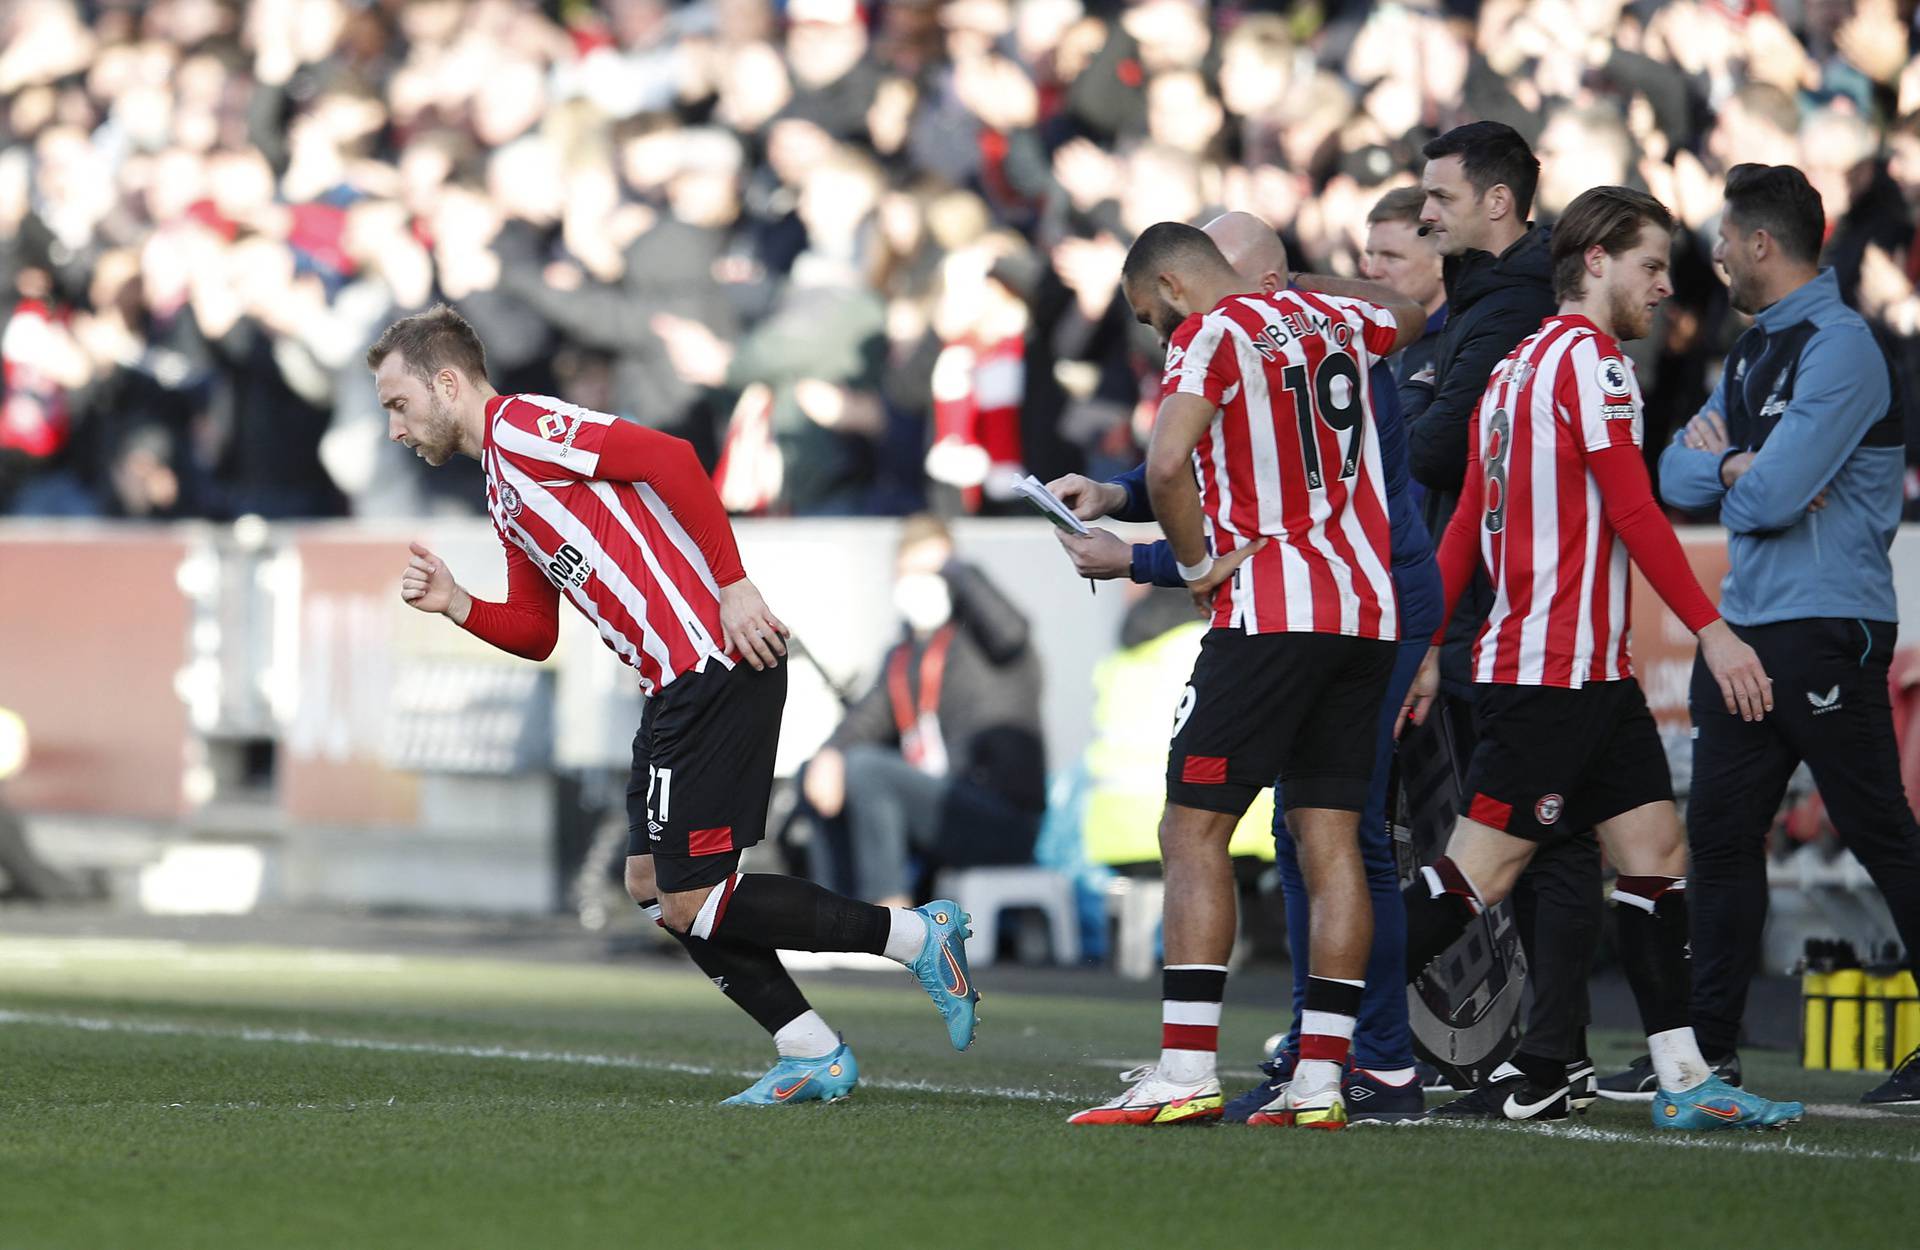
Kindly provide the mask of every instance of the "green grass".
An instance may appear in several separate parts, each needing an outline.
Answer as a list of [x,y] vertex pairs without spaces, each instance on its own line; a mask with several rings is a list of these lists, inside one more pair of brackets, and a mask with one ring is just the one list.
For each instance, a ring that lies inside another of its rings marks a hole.
[[[981,1039],[967,1055],[952,1053],[934,1011],[908,979],[809,985],[818,1007],[854,1041],[868,1082],[849,1103],[757,1111],[713,1106],[766,1063],[766,1042],[696,974],[668,965],[621,967],[425,959],[155,943],[0,939],[0,1247],[523,1247],[613,1245],[712,1247],[1301,1245],[1318,1236],[1369,1246],[1633,1245],[1878,1246],[1910,1239],[1920,1170],[1920,1119],[1813,1118],[1789,1134],[1654,1139],[1642,1108],[1604,1104],[1575,1129],[1380,1128],[1329,1135],[1235,1129],[1073,1131],[1061,1122],[1068,1109],[1117,1091],[1112,1062],[1153,1050],[1156,1022],[1145,1002],[995,993],[990,970]],[[1781,1057],[1750,1055],[1749,1078],[1768,1090],[1824,1103],[1852,1102],[1871,1077],[1800,1072]],[[1252,1056],[1273,1017],[1229,1007],[1225,1054]],[[1628,1058],[1630,1039],[1612,1038],[1601,1062]]]

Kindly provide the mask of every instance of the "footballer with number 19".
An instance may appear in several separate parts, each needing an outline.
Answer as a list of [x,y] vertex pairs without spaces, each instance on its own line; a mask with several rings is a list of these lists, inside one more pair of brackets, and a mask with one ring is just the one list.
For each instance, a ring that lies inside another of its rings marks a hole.
[[[1591,826],[1619,873],[1613,893],[1621,961],[1636,997],[1658,1081],[1652,1120],[1657,1129],[1773,1128],[1799,1120],[1802,1104],[1770,1101],[1722,1082],[1703,1060],[1689,1021],[1687,857],[1662,744],[1629,660],[1629,557],[1692,633],[1731,713],[1756,721],[1772,710],[1771,684],[1754,650],[1732,633],[1694,579],[1674,532],[1655,502],[1641,449],[1643,419],[1637,382],[1618,342],[1643,337],[1670,288],[1671,214],[1655,198],[1624,187],[1597,187],[1576,197],[1556,227],[1551,244],[1557,311],[1497,366],[1471,422],[1464,489],[1438,557],[1449,611],[1480,561],[1489,573],[1496,598],[1473,651],[1479,738],[1468,769],[1469,802],[1441,858],[1407,886],[1408,974],[1417,975],[1467,928],[1475,914],[1505,898],[1538,847]],[[1569,1098],[1567,1065],[1521,1052],[1513,1060],[1525,1078],[1502,1102],[1505,1119],[1527,1120]],[[1437,687],[1438,642],[1444,627],[1407,701],[1415,710]]]
[[871,952],[907,965],[939,1008],[957,1051],[973,1041],[976,1001],[963,943],[967,918],[946,899],[915,909],[873,906],[791,877],[738,873],[741,852],[763,837],[786,687],[784,628],[745,576],[726,511],[688,443],[623,420],[539,395],[499,395],[487,381],[484,348],[469,323],[445,305],[391,324],[366,354],[391,436],[437,467],[457,452],[483,461],[489,510],[506,552],[509,591],[504,603],[476,599],[455,582],[445,563],[417,543],[401,580],[401,598],[417,610],[443,614],[474,635],[512,654],[541,661],[555,646],[562,594],[593,623],[608,646],[638,672],[647,701],[634,745],[626,882],[635,901],[680,941],[702,972],[773,1037],[779,1058],[769,1072],[728,1104],[769,1105],[844,1098],[858,1081],[854,1054],[809,1005],[776,956],[777,949]]
[[1425,310],[1374,285],[1310,276],[1273,296],[1252,292],[1206,232],[1165,221],[1142,232],[1123,263],[1122,288],[1137,317],[1168,345],[1162,395],[1147,459],[1146,486],[1184,582],[1211,623],[1174,722],[1160,835],[1166,882],[1161,1058],[1126,1075],[1127,1091],[1070,1119],[1080,1125],[1166,1125],[1224,1117],[1216,1060],[1218,1030],[1236,921],[1228,840],[1254,796],[1278,776],[1309,897],[1310,937],[1297,1066],[1288,1085],[1246,1116],[1247,1125],[1339,1129],[1347,1122],[1341,1077],[1362,1000],[1372,935],[1372,910],[1357,832],[1373,772],[1375,727],[1396,659],[1400,609],[1392,577],[1386,474],[1371,398],[1372,364],[1420,337]]

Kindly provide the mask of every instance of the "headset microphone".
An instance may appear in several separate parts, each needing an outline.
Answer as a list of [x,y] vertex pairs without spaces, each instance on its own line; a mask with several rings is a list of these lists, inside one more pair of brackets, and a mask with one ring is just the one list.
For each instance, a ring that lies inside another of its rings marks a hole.
[[1434,231],[1435,227],[1429,224],[1421,224],[1417,230],[1417,235],[1422,238],[1428,237]]

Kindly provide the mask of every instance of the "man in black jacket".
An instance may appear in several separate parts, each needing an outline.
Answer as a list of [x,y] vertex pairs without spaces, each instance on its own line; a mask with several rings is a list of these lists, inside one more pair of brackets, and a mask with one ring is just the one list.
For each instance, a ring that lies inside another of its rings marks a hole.
[[[1444,534],[1465,477],[1470,422],[1495,366],[1555,311],[1549,232],[1528,222],[1540,164],[1521,135],[1503,123],[1484,121],[1457,127],[1426,144],[1421,223],[1442,254],[1448,313],[1435,345],[1431,373],[1410,376],[1401,388],[1412,477],[1426,488],[1425,517],[1431,534]],[[1584,1034],[1588,1016],[1586,978],[1600,918],[1597,844],[1589,833],[1541,848],[1513,894],[1515,913],[1533,974],[1533,1002],[1521,1051],[1567,1062],[1575,1104],[1583,1109],[1595,1096]],[[1401,770],[1409,779],[1437,775],[1416,763],[1419,755],[1451,750],[1452,801],[1457,808],[1462,770],[1473,746],[1471,651],[1492,599],[1486,576],[1479,571],[1451,619],[1441,660],[1443,699],[1430,736],[1409,737]],[[1448,1116],[1505,1118],[1506,1073],[1519,1071],[1503,1065],[1490,1084],[1437,1112]],[[1554,922],[1535,928],[1534,917],[1550,914]]]
[[[895,602],[905,621],[905,636],[883,658],[877,679],[807,767],[802,788],[811,807],[831,822],[844,815],[845,846],[856,896],[878,903],[909,899],[914,887],[910,857],[931,868],[1030,863],[1045,800],[1045,753],[1040,727],[1040,668],[1027,620],[978,570],[956,558],[951,537],[939,519],[924,514],[905,520],[896,562]],[[827,837],[830,858],[841,840],[836,829]]]

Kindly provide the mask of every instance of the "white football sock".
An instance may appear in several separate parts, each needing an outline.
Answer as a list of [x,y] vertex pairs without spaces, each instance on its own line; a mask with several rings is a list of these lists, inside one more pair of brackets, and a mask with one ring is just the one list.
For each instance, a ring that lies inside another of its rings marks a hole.
[[1660,1089],[1669,1093],[1684,1093],[1705,1083],[1713,1074],[1699,1050],[1694,1032],[1690,1027],[1683,1027],[1648,1036],[1649,1051],[1655,1068]]
[[829,1054],[840,1046],[839,1038],[816,1011],[809,1010],[775,1031],[774,1040],[778,1054],[783,1057],[816,1058]]
[[1290,1093],[1297,1097],[1310,1096],[1338,1086],[1341,1078],[1341,1064],[1328,1060],[1300,1060],[1290,1085]]
[[926,918],[913,909],[890,908],[890,929],[884,952],[886,958],[909,965],[917,959],[923,950],[929,930]]
[[1163,1049],[1156,1067],[1160,1077],[1171,1082],[1181,1084],[1198,1084],[1216,1078],[1216,1052],[1185,1049]]

